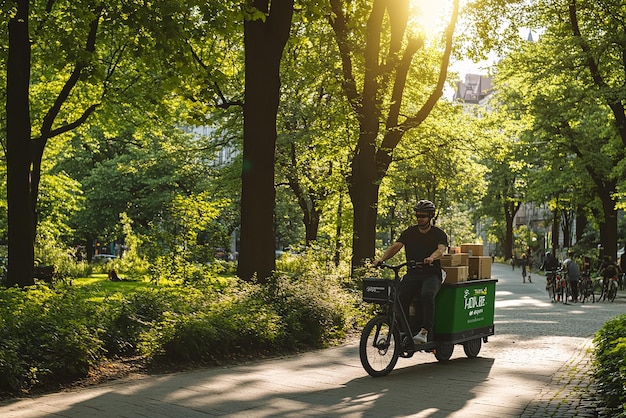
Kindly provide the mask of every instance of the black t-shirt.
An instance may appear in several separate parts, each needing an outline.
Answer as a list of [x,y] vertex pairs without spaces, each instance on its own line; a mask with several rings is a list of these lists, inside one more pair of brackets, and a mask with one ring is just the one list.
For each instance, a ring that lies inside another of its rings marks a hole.
[[603,262],[601,269],[602,271],[602,276],[605,278],[610,278],[616,275],[617,274],[617,270],[614,264],[610,262]]
[[[414,261],[421,262],[432,254],[437,249],[439,244],[445,245],[443,247],[448,247],[448,238],[446,233],[438,227],[432,225],[429,231],[425,233],[421,233],[417,225],[414,225],[403,231],[397,241],[402,243],[405,248],[405,252],[407,261]],[[440,270],[440,261],[436,259],[432,267]]]
[[559,265],[558,261],[555,257],[550,255],[551,256],[546,257],[545,261],[544,262],[544,267],[545,271],[549,272],[557,269]]

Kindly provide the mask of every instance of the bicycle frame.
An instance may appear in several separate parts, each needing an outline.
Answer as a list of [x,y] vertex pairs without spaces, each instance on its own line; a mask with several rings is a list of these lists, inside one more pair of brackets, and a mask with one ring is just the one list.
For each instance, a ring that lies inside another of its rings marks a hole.
[[[404,337],[401,341],[401,346],[403,350],[402,357],[410,357],[416,351],[412,339],[413,331],[410,325],[409,320],[404,310],[401,305],[399,297],[400,293],[399,290],[402,280],[399,273],[402,268],[412,264],[418,264],[406,262],[395,266],[381,264],[381,268],[388,268],[394,272],[394,278],[391,289],[391,297],[387,304],[382,305],[379,314],[387,316],[391,327],[386,339],[386,343],[389,344],[393,332],[396,328],[410,340],[413,347],[408,347]],[[399,322],[401,320],[401,326]]]

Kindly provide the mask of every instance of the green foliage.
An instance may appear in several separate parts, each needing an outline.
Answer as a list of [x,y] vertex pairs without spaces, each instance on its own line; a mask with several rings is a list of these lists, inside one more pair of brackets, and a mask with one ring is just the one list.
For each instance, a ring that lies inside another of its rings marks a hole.
[[595,376],[597,383],[598,391],[606,406],[610,411],[610,416],[615,417],[626,417],[626,315],[621,315],[607,322],[603,326],[596,334],[594,341],[596,347]]
[[135,355],[139,353],[142,342],[142,334],[150,330],[155,322],[160,321],[164,315],[178,297],[176,293],[154,289],[138,289],[132,293],[112,294],[107,297],[103,306],[107,306],[103,313],[108,324],[106,331],[102,336],[104,346],[109,357],[117,355]]
[[217,275],[223,273],[226,268],[226,263],[219,263],[219,262],[207,264],[191,263],[187,262],[182,254],[169,254],[171,255],[160,256],[156,257],[151,263],[148,270],[148,276],[153,283],[175,284],[182,284],[208,282],[212,282],[216,280]]
[[118,271],[135,278],[143,278],[147,276],[149,267],[148,263],[140,254],[140,248],[143,240],[133,231],[132,226],[133,222],[124,212],[120,215],[120,222],[122,226],[122,230],[124,246],[124,250],[119,259],[113,261],[112,267]]
[[64,280],[80,277],[85,277],[91,274],[93,270],[93,266],[84,261],[77,261],[75,251],[69,248],[65,247],[63,243],[51,239],[51,240],[41,245],[37,245],[35,255],[37,264],[42,265],[54,266],[58,278]]
[[0,290],[0,392],[11,392],[83,377],[103,359],[140,355],[150,364],[190,361],[217,364],[232,360],[328,345],[342,339],[358,320],[358,296],[350,289],[348,264],[336,268],[322,251],[312,252],[283,261],[284,272],[276,274],[266,286],[227,277],[219,277],[215,271],[190,265],[183,266],[158,284],[140,281],[109,282],[104,275],[74,280],[71,286],[57,285],[54,290],[44,286],[33,287],[25,290],[11,289]]
[[303,254],[292,256],[283,256],[277,265],[280,272],[274,275],[263,289],[265,300],[277,309],[284,322],[283,344],[297,349],[297,344],[314,345],[343,338],[346,331],[357,321],[353,307],[357,306],[359,300],[355,294],[350,291],[352,283],[347,281],[350,276],[348,263],[342,263],[338,268],[322,250],[312,248]]
[[267,305],[257,298],[258,286],[243,283],[233,283],[234,286],[221,294],[200,289],[186,288],[184,292],[179,292],[176,302],[176,310],[165,311],[162,320],[156,322],[143,336],[142,350],[145,355],[156,360],[181,361],[194,361],[219,362],[233,357],[237,358],[271,351],[273,341],[280,332],[281,319],[276,313],[271,305]]
[[83,376],[105,355],[99,335],[102,331],[96,308],[78,292],[71,288],[58,292],[52,290],[44,286],[40,286],[21,291],[14,288],[0,291],[0,390],[17,390],[27,388],[36,384],[43,384],[53,381],[58,382]]

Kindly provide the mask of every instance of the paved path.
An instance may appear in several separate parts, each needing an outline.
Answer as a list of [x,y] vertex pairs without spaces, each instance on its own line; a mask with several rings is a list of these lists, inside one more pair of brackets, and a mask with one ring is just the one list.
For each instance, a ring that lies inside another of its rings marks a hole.
[[0,403],[0,418],[66,417],[328,417],[545,417],[596,416],[592,398],[586,392],[593,387],[588,375],[592,335],[606,320],[626,311],[623,293],[615,303],[575,304],[568,305],[549,303],[542,278],[536,275],[533,283],[522,283],[520,271],[497,263],[493,268],[493,277],[498,279],[495,324],[495,333],[483,347],[477,359],[467,359],[458,345],[450,362],[438,363],[431,353],[419,353],[410,359],[400,359],[394,371],[384,378],[371,378],[360,366],[357,343],[298,355],[235,366],[121,380],[94,387],[29,398],[9,400]]

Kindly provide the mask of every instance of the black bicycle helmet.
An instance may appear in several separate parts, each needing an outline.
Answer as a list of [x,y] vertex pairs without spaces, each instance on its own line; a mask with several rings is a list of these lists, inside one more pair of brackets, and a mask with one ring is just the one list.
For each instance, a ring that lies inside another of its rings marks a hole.
[[420,200],[415,206],[414,208],[415,212],[421,212],[431,214],[429,215],[434,216],[435,212],[435,206],[431,201],[427,200]]

